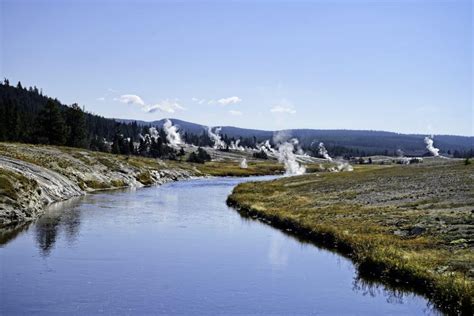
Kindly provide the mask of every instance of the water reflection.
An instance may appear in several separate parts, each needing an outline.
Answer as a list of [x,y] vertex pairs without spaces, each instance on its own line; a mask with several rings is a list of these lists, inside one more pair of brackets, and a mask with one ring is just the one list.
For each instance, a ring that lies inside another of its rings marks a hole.
[[80,229],[80,221],[81,213],[77,206],[80,204],[81,198],[54,204],[47,209],[46,213],[37,220],[35,226],[35,238],[41,254],[46,257],[50,255],[61,232],[63,232],[66,239],[69,244],[74,244]]
[[8,244],[11,241],[18,237],[23,233],[27,231],[31,224],[31,222],[26,222],[28,223],[22,223],[5,227],[0,228],[0,246],[4,246]]
[[[0,314],[37,312],[45,314],[63,313],[82,314],[96,314],[98,310],[121,314],[131,313],[140,314],[218,314],[223,312],[238,314],[309,314],[317,312],[321,314],[343,314],[348,307],[356,314],[419,314],[427,301],[396,287],[392,289],[359,273],[348,258],[315,247],[309,240],[297,237],[293,232],[284,230],[278,231],[245,215],[241,217],[225,205],[225,200],[234,185],[243,180],[229,179],[211,179],[207,180],[173,183],[157,188],[146,188],[131,194],[127,192],[101,193],[54,205],[32,225],[17,226],[0,235],[4,243],[13,238],[18,239],[0,251],[0,259],[5,265],[2,282],[8,290],[0,304]],[[434,313],[429,305],[424,313]]]
[[[363,296],[378,297],[383,296],[386,302],[392,304],[405,304],[408,300],[413,298],[417,294],[426,297],[425,293],[421,292],[415,287],[408,284],[379,278],[356,268],[356,274],[353,284],[353,292],[361,294]],[[318,248],[331,252],[341,258],[351,259],[347,253],[336,247],[331,246],[331,241],[324,240],[317,242],[308,237],[296,233],[290,229],[286,229],[282,225],[254,215],[250,215],[243,210],[237,210],[243,222],[247,223],[256,222],[262,225],[269,225],[280,230],[284,234],[279,238],[272,238],[268,254],[268,258],[271,265],[275,268],[287,265],[288,261],[288,255],[282,247],[283,235],[290,238],[298,241],[302,246],[311,245],[317,245]],[[440,311],[441,306],[437,306],[427,299],[425,308],[422,312],[426,315],[443,315]]]
[[280,235],[272,235],[271,241],[269,249],[268,256],[269,261],[273,268],[283,268],[287,266],[288,262],[289,253],[285,246],[284,236]]
[[[362,295],[365,296],[375,297],[380,296],[384,297],[387,303],[394,304],[403,304],[410,298],[411,298],[415,295],[411,293],[415,290],[414,289],[404,285],[396,286],[387,282],[382,282],[379,280],[367,275],[363,275],[360,271],[354,280],[353,287],[353,291]],[[438,309],[429,301],[427,301],[426,307],[423,312],[427,315],[442,315]]]

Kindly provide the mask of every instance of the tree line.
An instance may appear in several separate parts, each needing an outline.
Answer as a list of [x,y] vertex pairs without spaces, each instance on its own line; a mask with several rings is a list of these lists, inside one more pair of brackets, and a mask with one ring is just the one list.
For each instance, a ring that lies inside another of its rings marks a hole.
[[[6,78],[0,85],[0,141],[21,142],[26,143],[76,147],[117,154],[134,155],[157,158],[177,159],[185,154],[183,149],[179,150],[170,146],[165,133],[163,129],[155,129],[159,137],[144,137],[149,133],[151,126],[141,126],[134,122],[129,123],[119,122],[87,112],[77,104],[67,105],[62,104],[59,100],[51,98],[45,95],[36,87],[23,87],[20,81],[15,87],[11,85]],[[212,143],[207,135],[197,135],[186,133],[184,137],[199,146],[207,146]],[[198,151],[199,162],[208,158]]]
[[[152,126],[146,125],[140,125],[135,122],[120,122],[88,112],[78,104],[66,105],[61,103],[58,99],[49,97],[43,94],[42,90],[35,87],[25,87],[19,82],[12,86],[6,78],[0,85],[0,141],[20,142],[38,144],[46,144],[84,148],[97,151],[109,152],[120,154],[176,159],[185,154],[181,151],[168,145],[166,135],[162,129],[156,129],[160,137],[147,139],[139,136],[148,134]],[[326,147],[332,156],[341,156],[347,158],[374,155],[391,155],[396,156],[396,150],[392,150],[342,146],[335,143],[326,143]],[[205,129],[200,133],[196,134],[185,131],[182,136],[184,142],[200,147],[207,147],[215,145]],[[228,151],[231,144],[240,139],[240,146],[252,148],[257,148],[258,143],[265,140],[253,136],[235,138],[222,134],[222,140],[226,146],[220,150]],[[312,156],[319,157],[319,150],[312,139],[307,139],[303,137],[300,143],[304,151]],[[474,156],[474,150],[447,150],[448,155],[458,158]],[[264,153],[260,153],[255,156],[265,159]],[[201,158],[208,158],[201,154]]]

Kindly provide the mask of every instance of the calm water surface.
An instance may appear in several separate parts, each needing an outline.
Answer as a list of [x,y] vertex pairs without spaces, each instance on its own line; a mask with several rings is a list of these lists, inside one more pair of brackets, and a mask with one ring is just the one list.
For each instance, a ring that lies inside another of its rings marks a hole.
[[0,315],[33,313],[49,315],[57,314],[256,314],[375,315],[422,315],[435,313],[421,296],[391,291],[380,285],[369,284],[357,278],[357,272],[349,260],[336,254],[299,241],[273,228],[259,222],[242,218],[236,211],[226,206],[226,198],[236,184],[250,179],[222,178],[179,182],[131,191],[95,194],[56,205],[35,223],[1,236],[0,261]]

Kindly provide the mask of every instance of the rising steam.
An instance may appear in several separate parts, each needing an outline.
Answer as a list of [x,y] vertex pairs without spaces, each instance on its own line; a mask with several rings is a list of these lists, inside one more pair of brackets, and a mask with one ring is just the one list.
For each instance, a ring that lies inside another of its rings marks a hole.
[[166,137],[170,145],[174,147],[177,147],[182,144],[181,136],[180,135],[176,126],[174,126],[170,120],[166,119],[165,123],[163,124],[163,128],[166,134]]
[[224,142],[221,138],[219,134],[221,130],[221,127],[219,127],[215,128],[215,132],[212,131],[212,127],[208,127],[208,135],[213,142],[214,144],[213,148],[216,149],[224,149],[226,146]]
[[241,167],[239,168],[246,169],[248,168],[248,166],[246,158],[243,158],[241,161],[239,166]]
[[426,145],[426,149],[435,157],[438,157],[439,155],[439,149],[433,146],[433,135],[430,137],[428,136],[424,138],[424,141]]
[[294,153],[295,147],[295,142],[297,145],[298,140],[292,138],[291,142],[285,142],[279,145],[278,150],[278,158],[279,162],[284,163],[285,171],[285,175],[300,175],[305,173],[306,169],[305,167],[301,165],[296,161],[296,157]]
[[[329,171],[334,172],[338,172],[349,171],[347,172],[353,171],[353,167],[346,161],[341,160],[337,158],[335,162],[337,166],[329,168]],[[319,154],[329,161],[332,162],[334,161],[332,157],[329,155],[327,150],[325,147],[323,142],[319,142]]]
[[151,142],[151,139],[154,139],[155,141],[159,138],[159,134],[156,128],[154,127],[150,127],[147,134],[144,135],[140,134],[139,135],[140,139],[143,141],[147,142]]
[[[278,150],[278,161],[284,164],[285,170],[285,175],[300,175],[305,173],[306,168],[298,163],[296,159],[295,151],[299,151],[299,141],[295,138],[288,140],[289,134],[283,131],[284,132],[278,132],[274,134],[273,139],[274,143],[277,144]],[[270,151],[276,153],[276,152],[270,145],[269,141],[264,143],[265,146],[261,149]]]
[[328,153],[328,152],[325,147],[323,142],[320,142],[319,145],[319,154],[329,161],[331,161],[332,162],[333,160]]
[[245,149],[244,147],[240,146],[240,139],[238,139],[234,142],[235,141],[231,141],[229,148],[229,149],[234,150],[244,151]]
[[258,143],[256,146],[258,150],[263,151],[268,154],[271,153],[276,153],[276,151],[271,145],[269,140],[264,141],[266,142]]

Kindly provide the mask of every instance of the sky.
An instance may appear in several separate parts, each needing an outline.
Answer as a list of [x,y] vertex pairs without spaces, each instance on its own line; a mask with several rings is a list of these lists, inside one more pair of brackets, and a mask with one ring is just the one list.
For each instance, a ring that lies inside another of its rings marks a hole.
[[38,86],[49,96],[55,97],[67,104],[78,103],[88,111],[107,117],[134,119],[150,121],[170,117],[213,126],[224,125],[271,130],[295,128],[384,130],[405,133],[474,135],[472,52],[473,6],[471,0],[417,0],[249,1],[48,1],[0,0],[0,76],[27,86]]

